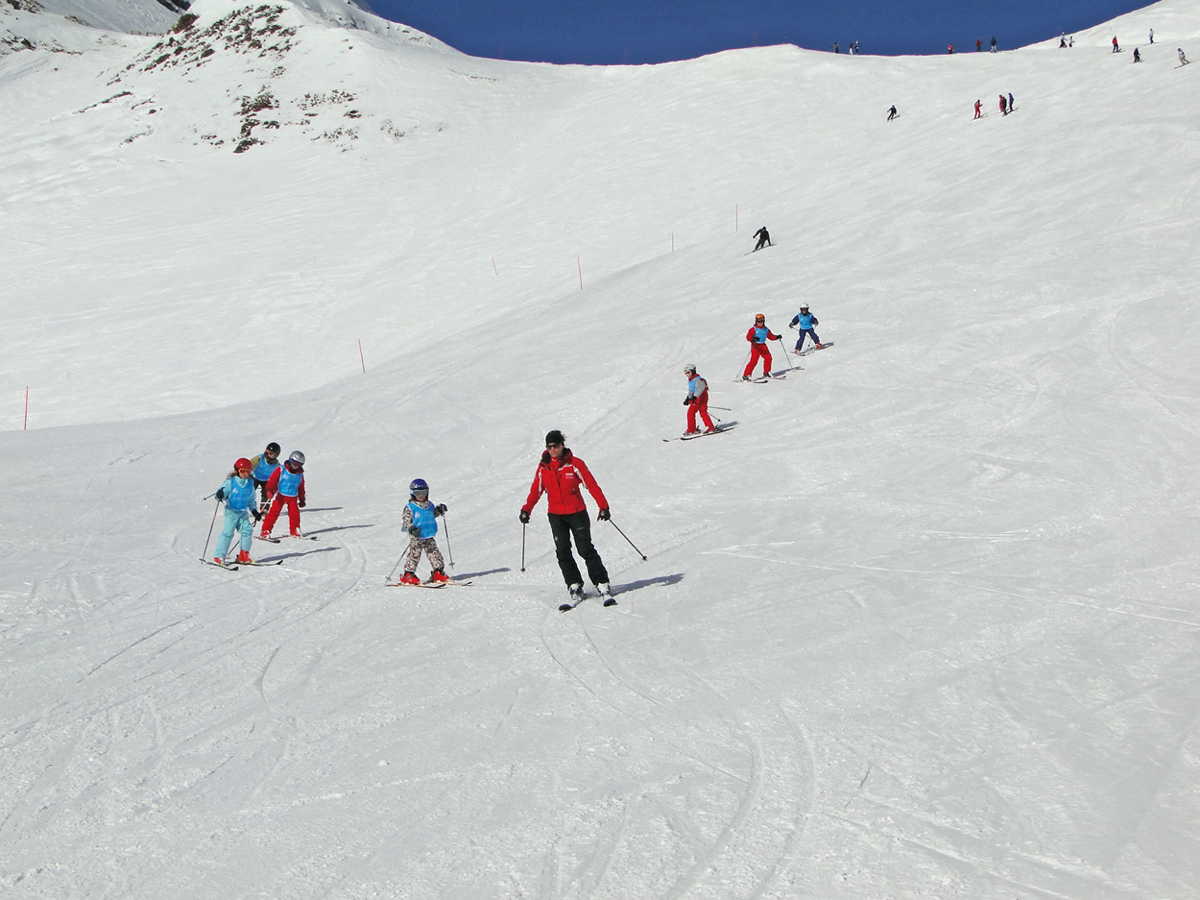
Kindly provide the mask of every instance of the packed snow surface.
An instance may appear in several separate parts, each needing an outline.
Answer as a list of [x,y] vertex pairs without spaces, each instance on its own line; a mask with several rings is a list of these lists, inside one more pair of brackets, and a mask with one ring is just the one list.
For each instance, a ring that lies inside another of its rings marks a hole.
[[[1076,36],[1075,45],[929,58],[848,57],[774,46],[649,67],[558,67],[476,59],[336,0],[254,5],[197,0],[193,27],[158,37],[99,30],[27,2],[0,7],[0,216],[4,281],[0,298],[0,893],[12,898],[1035,898],[1184,900],[1200,893],[1200,571],[1198,565],[1200,67],[1178,66],[1176,47],[1200,56],[1200,5],[1168,0]],[[568,612],[542,503],[524,530],[517,519],[549,429],[560,428],[608,495],[614,522],[592,525],[620,604]],[[274,441],[307,454],[306,540],[253,546],[280,567],[223,571],[199,563],[222,520],[211,498],[235,459]],[[386,588],[408,541],[398,524],[414,476],[450,508],[438,539],[466,588]],[[709,380],[713,413],[736,429],[683,443],[686,362]],[[755,312],[778,333],[772,383],[738,383]],[[797,358],[787,323],[809,303],[827,349]],[[763,224],[776,246],[747,256]]]

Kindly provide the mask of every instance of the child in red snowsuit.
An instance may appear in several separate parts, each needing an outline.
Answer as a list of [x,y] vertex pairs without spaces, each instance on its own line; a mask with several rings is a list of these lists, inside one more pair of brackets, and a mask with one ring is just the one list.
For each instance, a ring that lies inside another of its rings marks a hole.
[[751,358],[743,373],[742,380],[749,380],[758,360],[763,358],[763,378],[769,376],[772,363],[772,357],[767,345],[767,341],[779,340],[780,336],[771,332],[765,325],[765,317],[761,313],[756,315],[754,325],[747,331],[746,340],[752,344]]
[[294,451],[284,465],[273,472],[267,483],[267,495],[272,501],[263,523],[260,535],[260,539],[270,539],[272,530],[285,504],[288,508],[290,532],[293,537],[301,537],[299,508],[304,507],[306,502],[303,468],[305,458],[302,452]]
[[696,418],[698,413],[706,427],[706,431],[711,432],[715,430],[713,423],[707,411],[708,401],[708,388],[706,380],[699,376],[694,365],[689,365],[683,370],[689,382],[689,393],[684,402],[688,406],[687,419],[688,426],[686,434],[695,434],[699,431],[696,426]]

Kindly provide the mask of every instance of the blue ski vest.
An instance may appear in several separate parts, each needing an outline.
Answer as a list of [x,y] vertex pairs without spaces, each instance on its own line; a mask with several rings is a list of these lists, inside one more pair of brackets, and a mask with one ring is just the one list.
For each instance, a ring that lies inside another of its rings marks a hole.
[[433,537],[438,533],[438,528],[432,505],[427,508],[411,500],[408,505],[412,513],[413,524],[420,528],[420,537],[424,539]]
[[304,476],[303,471],[292,473],[285,466],[280,473],[278,481],[278,493],[283,496],[288,497],[297,497],[299,490],[299,486]]
[[260,456],[259,461],[252,471],[252,477],[259,482],[264,482],[268,481],[274,472],[281,464],[277,461],[273,464],[269,463],[264,457]]
[[755,327],[755,344],[762,344],[766,343],[768,339],[769,329],[765,327]]
[[237,476],[231,476],[223,485],[226,508],[237,511],[243,511],[249,508],[254,500],[255,488],[252,479],[244,479]]

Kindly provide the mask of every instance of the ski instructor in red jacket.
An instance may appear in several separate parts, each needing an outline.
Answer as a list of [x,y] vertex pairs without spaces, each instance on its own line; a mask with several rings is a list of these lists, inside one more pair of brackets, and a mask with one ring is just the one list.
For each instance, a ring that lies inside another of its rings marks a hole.
[[557,559],[573,603],[583,599],[582,577],[571,549],[572,536],[579,555],[584,559],[590,579],[602,597],[610,597],[609,577],[604,564],[591,539],[590,526],[586,505],[581,493],[581,486],[586,486],[599,508],[598,520],[605,521],[610,517],[608,502],[596,481],[583,461],[564,446],[564,437],[560,430],[552,430],[546,436],[546,449],[538,466],[527,500],[520,512],[520,522],[529,523],[531,512],[543,494],[547,494],[549,522],[554,539]]
[[752,373],[759,359],[763,359],[763,378],[767,378],[771,374],[772,356],[766,342],[780,339],[780,335],[774,334],[765,324],[764,314],[760,313],[755,316],[755,323],[747,332],[746,339],[751,345],[751,357],[743,373],[742,380],[747,381],[751,380]]

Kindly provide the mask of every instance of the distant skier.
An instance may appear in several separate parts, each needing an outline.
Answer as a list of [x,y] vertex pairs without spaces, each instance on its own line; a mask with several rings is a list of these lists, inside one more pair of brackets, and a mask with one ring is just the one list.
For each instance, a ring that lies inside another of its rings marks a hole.
[[447,508],[445,504],[434,505],[428,500],[429,486],[422,478],[416,478],[409,484],[410,497],[402,516],[402,526],[411,538],[404,560],[404,573],[401,579],[401,584],[419,584],[420,580],[415,573],[422,555],[425,554],[432,568],[430,583],[446,583],[452,580],[444,573],[444,560],[435,538],[438,531],[437,518],[445,514]]
[[833,46],[833,50],[835,54],[840,54],[840,47],[838,42],[835,42]]
[[1140,62],[1141,60],[1139,49],[1136,46],[1133,55],[1133,61],[1136,63]]
[[977,52],[981,52],[982,50],[982,40],[977,38],[976,44],[977,48]]
[[1008,95],[1008,111],[1011,113],[1015,108],[1015,102],[1011,91]]
[[952,43],[948,45],[948,54],[953,54],[954,52],[954,46]]
[[996,53],[998,48],[997,39],[993,36],[990,43],[990,52]]
[[799,327],[799,339],[795,346],[795,353],[800,354],[806,337],[810,337],[817,350],[824,347],[814,329],[819,322],[815,316],[810,313],[808,304],[800,306],[800,311],[789,324],[790,328]]
[[752,252],[756,252],[766,246],[772,246],[769,234],[765,226],[763,226],[752,236],[758,239],[758,241]]
[[1154,42],[1154,31],[1152,27],[1149,31],[1149,42],[1152,46]]
[[763,359],[763,378],[769,377],[772,363],[772,357],[768,345],[768,341],[777,340],[781,337],[773,333],[766,327],[764,315],[760,313],[756,315],[754,324],[747,332],[746,339],[752,347],[750,360],[745,369],[742,377],[743,381],[751,380],[752,373],[759,359]]
[[254,457],[250,460],[255,487],[260,491],[259,512],[265,512],[269,504],[266,486],[270,478],[281,465],[278,460],[280,445],[272,441],[266,447],[262,454]]
[[977,99],[974,108],[975,112],[974,119],[982,118],[982,106],[981,101]]
[[705,433],[713,433],[716,429],[707,411],[708,403],[708,386],[706,380],[698,375],[695,365],[691,364],[684,367],[684,373],[688,380],[688,395],[683,403],[688,407],[687,416],[687,429],[686,434],[698,434],[699,430],[696,426],[696,418],[698,414],[705,425]]
[[225,565],[225,556],[229,549],[235,530],[239,532],[240,549],[237,558],[238,563],[253,564],[249,553],[253,536],[253,521],[261,517],[254,504],[255,486],[251,477],[252,466],[247,458],[240,458],[234,462],[234,470],[215,494],[218,501],[225,503],[224,526],[216,546],[213,561],[216,565]]
[[299,508],[306,506],[304,469],[305,455],[300,451],[294,451],[282,467],[275,470],[268,481],[267,492],[272,501],[261,528],[260,539],[271,540],[271,532],[285,504],[288,509],[290,533],[292,537],[301,537]]
[[1065,33],[1060,35],[1060,41],[1059,48],[1063,49],[1067,49],[1067,43]]
[[999,108],[1002,115],[1007,115],[1008,111],[1007,106],[1007,100],[1004,94],[999,94]]
[[1180,47],[1177,50],[1179,60],[1181,65],[1185,65],[1189,63],[1184,52]]
[[897,107],[893,104],[890,108],[888,114],[887,121],[892,121],[898,114]]
[[1115,53],[1120,52],[1118,41],[1116,35],[1112,39],[1112,52]]
[[612,599],[607,570],[591,539],[590,525],[586,504],[579,489],[585,485],[599,507],[598,521],[610,520],[609,505],[601,489],[583,461],[566,448],[563,434],[557,429],[546,434],[546,449],[541,458],[526,503],[521,509],[519,519],[524,524],[529,522],[531,512],[543,494],[547,495],[549,522],[554,540],[557,560],[573,603],[577,603],[584,598],[582,578],[571,548],[572,538],[576,549],[585,562],[589,577],[608,606]]

